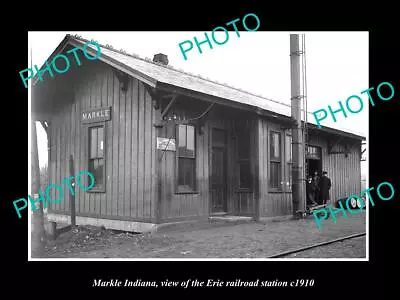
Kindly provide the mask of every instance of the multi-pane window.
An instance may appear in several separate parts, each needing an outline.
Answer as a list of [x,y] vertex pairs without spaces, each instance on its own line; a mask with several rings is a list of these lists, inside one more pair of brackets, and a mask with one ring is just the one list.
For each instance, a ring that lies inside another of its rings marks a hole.
[[104,126],[98,126],[96,127],[90,127],[89,130],[89,172],[92,173],[95,179],[95,182],[92,190],[100,190],[100,191],[104,190],[105,182],[105,168],[104,149],[105,145],[104,144]]
[[281,134],[278,132],[272,132],[271,130],[270,135],[270,177],[269,175],[270,183],[270,188],[277,189],[281,189]]
[[251,189],[252,187],[251,173],[250,162],[250,133],[243,130],[238,133],[238,141],[237,145],[238,149],[238,157],[239,179],[239,189]]
[[285,138],[285,150],[286,170],[286,182],[287,190],[291,191],[292,183],[292,138],[290,135],[286,135]]
[[195,131],[195,127],[191,125],[177,125],[177,146],[178,144],[177,153],[177,165],[178,163],[177,172],[177,183],[178,191],[194,191],[196,188],[196,154]]
[[320,147],[307,145],[307,150],[306,157],[309,159],[321,159],[321,149]]

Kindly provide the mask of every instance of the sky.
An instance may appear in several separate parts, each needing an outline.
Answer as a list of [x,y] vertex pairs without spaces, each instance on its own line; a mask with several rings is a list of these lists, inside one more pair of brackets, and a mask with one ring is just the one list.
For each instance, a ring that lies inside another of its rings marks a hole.
[[[368,114],[369,106],[367,96],[359,93],[369,88],[368,69],[368,32],[240,32],[239,38],[234,31],[229,32],[229,40],[223,45],[213,44],[213,50],[206,43],[201,46],[202,54],[195,48],[194,37],[199,41],[204,41],[204,32],[60,32],[51,32],[28,32],[28,47],[32,49],[32,63],[40,68],[67,34],[77,34],[88,40],[95,40],[104,45],[109,44],[115,49],[122,49],[129,53],[153,59],[154,54],[161,53],[168,55],[169,65],[194,74],[198,74],[265,97],[290,104],[291,91],[290,86],[290,33],[305,34],[307,90],[307,103],[309,112],[324,109],[329,105],[334,109],[339,109],[339,100],[345,105],[346,99],[352,95],[359,95],[364,101],[364,109],[356,114],[348,114],[347,118],[337,113],[337,123],[333,122],[331,117],[322,121],[321,125],[332,126],[344,130],[348,130],[368,136]],[[40,124],[37,128],[40,167],[47,164],[47,142],[45,133]],[[185,60],[178,45],[187,40],[193,41],[194,48],[186,53],[188,59]],[[217,41],[223,41],[225,36],[222,32],[216,35]],[[362,173],[367,174],[366,164],[362,162]],[[357,107],[356,101],[349,106],[355,111]],[[211,36],[211,31],[206,32]]]

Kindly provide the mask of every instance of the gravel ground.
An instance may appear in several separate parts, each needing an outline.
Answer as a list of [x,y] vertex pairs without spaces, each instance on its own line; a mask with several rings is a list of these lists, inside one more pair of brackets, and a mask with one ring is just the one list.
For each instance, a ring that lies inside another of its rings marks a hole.
[[[80,226],[73,230],[62,234],[54,241],[48,241],[46,248],[46,256],[50,258],[265,258],[272,255],[306,246],[331,240],[357,233],[361,233],[366,231],[365,213],[346,218],[337,216],[337,224],[333,223],[331,218],[325,221],[321,230],[316,227],[313,218],[298,220],[256,222],[226,226],[212,225],[212,228],[191,228],[187,230],[180,230],[159,232],[152,234],[138,234],[126,233],[85,226]],[[339,257],[350,258],[366,256],[356,249],[365,247],[347,245],[351,241],[344,243],[338,243],[329,247],[335,247],[332,251],[326,250],[313,250],[309,257],[329,257],[334,258]],[[365,246],[365,239],[357,242]]]
[[314,257],[323,258],[366,258],[366,236],[350,239],[339,242],[311,249],[285,256],[285,258],[316,258]]

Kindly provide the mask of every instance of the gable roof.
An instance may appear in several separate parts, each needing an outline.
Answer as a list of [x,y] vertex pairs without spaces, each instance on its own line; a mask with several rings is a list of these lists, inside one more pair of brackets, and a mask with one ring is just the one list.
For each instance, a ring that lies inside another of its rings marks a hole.
[[[100,60],[148,84],[153,87],[158,87],[161,85],[166,85],[196,92],[202,94],[224,99],[234,103],[243,104],[261,110],[291,118],[291,105],[251,93],[224,83],[213,81],[200,75],[195,75],[173,67],[170,65],[165,65],[155,62],[147,58],[142,58],[135,54],[129,54],[122,50],[116,50],[111,46],[102,44],[96,41],[101,48]],[[78,36],[67,35],[51,55],[48,60],[59,53],[69,44],[75,46],[82,46],[90,41]],[[338,134],[344,134],[350,137],[365,140],[364,135],[348,130],[344,131],[338,128],[324,126],[320,129]],[[312,114],[308,112],[307,123],[317,126],[315,120]],[[94,54],[96,50],[95,46],[91,44],[88,47],[90,52]],[[37,80],[36,74],[32,80]]]

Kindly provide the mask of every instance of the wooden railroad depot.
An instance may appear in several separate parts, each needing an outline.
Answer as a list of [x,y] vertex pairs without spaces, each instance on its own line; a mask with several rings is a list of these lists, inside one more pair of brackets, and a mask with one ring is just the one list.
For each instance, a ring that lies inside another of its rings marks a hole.
[[[246,216],[256,219],[292,215],[291,148],[291,125],[290,106],[169,67],[167,56],[156,54],[153,62],[102,45],[100,58],[93,61],[81,59],[82,66],[71,65],[70,71],[34,84],[32,92],[32,114],[37,121],[46,122],[49,146],[48,160],[49,182],[58,184],[69,175],[69,157],[73,157],[73,167],[76,173],[87,170],[96,176],[96,184],[91,191],[76,190],[75,201],[77,224],[91,224],[110,228],[141,232],[154,229],[161,224],[205,219],[217,215]],[[331,198],[337,199],[361,192],[361,172],[360,168],[362,136],[328,127],[318,128],[310,122],[308,128],[306,163],[308,172],[326,170],[332,181]],[[64,201],[49,207],[48,219],[55,222],[69,222],[70,208],[69,194],[65,193]],[[48,59],[78,46],[82,47],[88,40],[67,35]],[[53,200],[58,198],[53,188]],[[94,55],[96,50],[89,48],[89,52]]]

